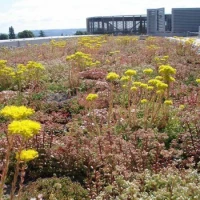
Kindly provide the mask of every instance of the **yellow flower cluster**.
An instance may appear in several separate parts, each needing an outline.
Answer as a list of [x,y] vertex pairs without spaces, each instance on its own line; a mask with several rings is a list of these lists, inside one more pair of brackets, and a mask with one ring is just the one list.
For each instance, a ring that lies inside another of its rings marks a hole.
[[26,139],[28,139],[39,133],[40,129],[41,131],[41,127],[40,123],[30,120],[18,120],[20,121],[15,120],[11,122],[8,126],[8,133],[14,135],[20,135]]
[[71,55],[66,57],[66,60],[77,60],[81,58],[89,59],[90,58],[90,54],[86,54],[82,52],[78,51],[77,52]]
[[162,81],[163,79],[163,77],[161,76],[156,76],[155,79]]
[[196,79],[196,82],[199,83],[200,83],[200,79]]
[[157,89],[156,94],[161,95],[164,93],[164,90],[158,90]]
[[195,39],[191,38],[189,40],[188,38],[185,42],[186,45],[193,45],[195,41]]
[[184,105],[179,105],[179,110],[182,110],[186,107]]
[[142,83],[140,85],[141,88],[147,89],[148,88],[148,84]]
[[158,82],[156,85],[156,87],[160,90],[164,90],[168,88],[168,85],[162,82]]
[[149,84],[156,86],[158,84],[156,83],[162,82],[157,79],[151,79],[148,81],[148,85]]
[[143,82],[136,81],[132,83],[134,84],[133,85],[140,87],[142,83]]
[[154,46],[153,44],[146,47],[150,50],[157,50],[159,47],[155,45]]
[[35,62],[33,61],[29,61],[26,66],[26,67],[29,71],[31,69],[34,70],[32,69],[36,70],[34,69],[44,70],[45,69],[43,65],[40,63]]
[[13,68],[9,67],[5,64],[7,64],[7,61],[5,60],[0,60],[0,76],[4,76],[3,77],[5,80],[8,76],[8,78],[13,76],[14,75],[14,71]]
[[5,60],[0,60],[0,66],[2,67],[6,66],[7,61]]
[[169,56],[156,56],[154,59],[154,60],[158,66],[160,65],[164,65],[168,64]]
[[133,86],[131,87],[131,91],[137,91],[137,87]]
[[25,107],[25,106],[7,106],[3,108],[0,112],[0,114],[4,116],[5,117],[16,120],[20,119],[24,119],[32,115],[35,111],[33,109]]
[[51,40],[50,43],[52,46],[57,47],[61,47],[62,48],[66,46],[67,42],[66,40],[61,40],[57,41],[55,40]]
[[[136,81],[134,82],[133,83],[133,87],[131,88],[135,88],[139,87],[145,89],[149,90],[149,91],[154,89],[154,87],[153,86],[149,86],[148,84],[137,81]],[[130,89],[133,90],[137,90],[135,89]],[[136,87],[136,86],[137,86],[137,87]]]
[[92,101],[97,99],[99,97],[97,96],[99,95],[95,94],[90,93],[86,98],[87,101]]
[[13,77],[18,78],[26,77],[25,76],[25,72],[29,71],[28,70],[26,66],[22,64],[18,64],[17,66],[17,70],[15,72]]
[[147,99],[143,99],[139,102],[141,102],[141,104],[145,104],[149,101]]
[[93,61],[90,54],[86,54],[82,52],[79,51],[77,52],[76,53],[66,57],[67,62],[69,60],[70,60],[75,62],[76,66],[78,66],[82,68],[95,66],[100,64],[100,62],[99,61],[93,62]]
[[172,100],[165,100],[164,103],[166,105],[173,105],[173,104]]
[[79,38],[78,43],[80,46],[89,48],[90,49],[97,49],[101,47],[102,45],[103,44],[107,42],[105,39],[105,36],[94,37],[90,37],[86,36],[88,37],[83,37]]
[[128,82],[130,80],[130,76],[122,76],[120,80],[120,81],[124,82]]
[[158,90],[164,90],[169,87],[168,86],[166,83],[164,83],[161,81],[157,79],[151,79],[147,82],[151,85],[156,86]]
[[136,70],[128,69],[125,73],[126,76],[133,76],[137,74]]
[[28,79],[30,80],[34,80],[38,78],[39,74],[40,71],[45,69],[43,65],[39,63],[32,61],[30,61],[26,64],[28,65],[18,64],[16,69],[15,69],[11,67],[6,66],[7,61],[3,60],[0,60],[0,76],[3,76],[5,78],[12,78],[12,80],[22,80],[30,78]]
[[166,74],[170,75],[171,74],[176,74],[176,69],[175,69],[169,65],[161,65],[159,68],[159,73],[165,75]]
[[117,43],[119,43],[121,45],[125,45],[132,44],[138,41],[138,37],[127,36],[119,37],[121,36],[117,37]]
[[119,75],[114,72],[111,72],[107,74],[106,79],[112,81],[117,80],[115,79],[119,79]]
[[148,85],[147,90],[153,90],[155,88],[153,86],[149,86]]
[[150,36],[146,39],[146,42],[153,41],[153,43],[156,39],[156,37]]
[[129,89],[131,89],[132,91],[137,91],[135,90],[134,89],[133,87],[132,90],[130,87],[131,85],[130,84],[132,84],[132,76],[133,76],[137,74],[137,71],[135,70],[129,69],[125,71],[124,74],[126,74],[122,76],[120,80],[120,81],[125,82],[129,82],[127,86],[125,87],[125,84],[123,87],[125,88],[129,85]]
[[169,65],[161,65],[159,68],[159,72],[163,78],[166,83],[167,81],[167,83],[175,81],[175,80],[171,75],[177,74],[176,73],[176,69],[175,69]]
[[121,52],[118,50],[114,51],[109,52],[110,55],[113,55],[119,53]]
[[38,157],[39,156],[37,151],[36,151],[32,149],[27,149],[29,150],[23,150],[19,153],[16,153],[16,159],[22,161],[27,162],[32,160]]
[[15,72],[15,76],[16,78],[25,79],[29,77],[29,78],[34,79],[39,78],[37,77],[39,73],[39,72],[44,70],[45,69],[43,65],[41,63],[33,62],[35,61],[30,61],[26,64],[28,65],[19,64],[17,67],[17,70]]
[[154,71],[150,68],[147,68],[143,70],[143,73],[148,74],[152,74],[153,72]]

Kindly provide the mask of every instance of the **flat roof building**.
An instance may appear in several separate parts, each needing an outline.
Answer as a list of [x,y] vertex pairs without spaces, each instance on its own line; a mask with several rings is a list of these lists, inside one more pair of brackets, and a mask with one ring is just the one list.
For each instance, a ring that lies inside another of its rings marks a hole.
[[200,8],[173,8],[172,11],[172,32],[176,33],[177,32],[185,32],[189,31],[194,32],[198,32],[198,29],[200,25]]
[[146,33],[147,25],[147,20],[146,15],[126,15],[122,16],[105,16],[93,17],[87,18],[87,32],[90,34],[137,34],[144,34]]
[[172,14],[165,14],[165,8],[160,8],[158,9],[147,9],[147,15],[142,15],[120,16],[110,16],[93,17],[87,18],[87,32],[91,34],[105,34],[103,33],[110,34],[145,34],[157,36],[175,36],[173,35],[182,36],[187,36],[190,32],[198,34],[199,29],[200,25],[200,8],[172,8]]

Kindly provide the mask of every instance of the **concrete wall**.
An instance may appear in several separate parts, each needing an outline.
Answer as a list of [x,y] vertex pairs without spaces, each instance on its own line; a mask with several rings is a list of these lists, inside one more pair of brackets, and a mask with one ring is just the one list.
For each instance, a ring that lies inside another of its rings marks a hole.
[[163,33],[158,32],[151,34],[148,35],[153,36],[168,37],[178,36],[179,37],[184,37],[188,36],[187,33],[188,32],[178,33],[167,32]]
[[92,35],[85,35],[77,36],[79,35],[75,36],[77,35],[73,36],[64,36],[46,37],[38,38],[40,37],[34,38],[19,39],[7,40],[0,40],[0,47],[11,47],[9,48],[16,47],[22,47],[27,45],[28,44],[34,45],[35,44],[39,44],[48,43],[52,40],[64,40],[72,38],[82,37],[87,36],[85,37],[90,36],[94,36]]

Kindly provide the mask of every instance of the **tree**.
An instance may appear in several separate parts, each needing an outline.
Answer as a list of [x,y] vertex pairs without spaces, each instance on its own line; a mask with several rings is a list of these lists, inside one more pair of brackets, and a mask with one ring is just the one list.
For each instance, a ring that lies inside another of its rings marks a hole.
[[15,32],[14,34],[14,29],[11,25],[11,27],[9,27],[9,39],[15,39],[16,37]]
[[73,35],[87,35],[87,32],[85,31],[75,31],[77,32]]
[[39,37],[45,37],[45,35],[44,31],[40,30],[39,35]]
[[8,34],[0,34],[0,40],[4,40],[8,39]]
[[31,31],[27,30],[25,30],[23,31],[18,33],[18,38],[30,38],[34,37],[34,35]]

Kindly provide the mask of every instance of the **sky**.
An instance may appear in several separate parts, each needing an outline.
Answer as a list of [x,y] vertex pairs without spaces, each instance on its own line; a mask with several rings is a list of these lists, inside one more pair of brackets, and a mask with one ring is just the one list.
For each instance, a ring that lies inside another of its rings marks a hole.
[[165,14],[170,14],[172,8],[189,8],[196,7],[200,8],[200,0],[0,0],[0,33],[8,33],[9,26],[13,26],[15,33],[25,30],[35,30],[58,29],[81,28],[86,28],[86,18],[96,16],[130,15],[145,14],[148,8],[160,8],[165,7]]

